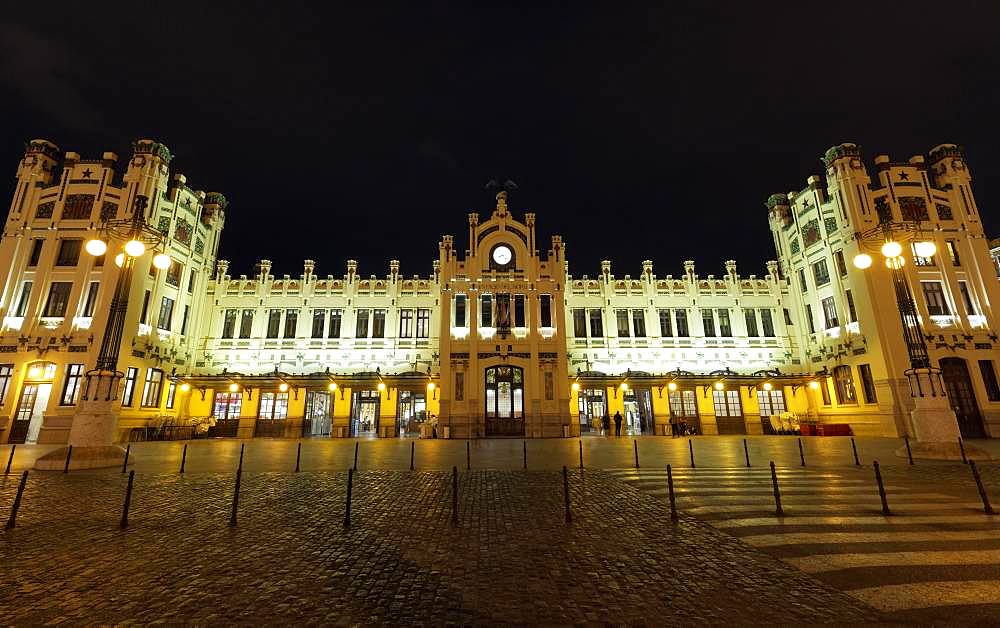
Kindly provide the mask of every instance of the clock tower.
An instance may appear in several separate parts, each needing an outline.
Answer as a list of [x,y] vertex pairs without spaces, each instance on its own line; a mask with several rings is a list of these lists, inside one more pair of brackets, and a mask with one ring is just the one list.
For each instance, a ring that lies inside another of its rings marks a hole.
[[565,254],[561,237],[554,235],[544,259],[536,249],[534,213],[526,213],[523,222],[514,219],[508,211],[506,190],[496,195],[496,207],[488,220],[480,224],[478,212],[469,214],[468,247],[461,256],[455,249],[453,236],[444,236],[438,248],[441,271],[441,402],[438,435],[453,438],[506,437],[558,437],[574,434],[569,411],[569,390],[564,323]]

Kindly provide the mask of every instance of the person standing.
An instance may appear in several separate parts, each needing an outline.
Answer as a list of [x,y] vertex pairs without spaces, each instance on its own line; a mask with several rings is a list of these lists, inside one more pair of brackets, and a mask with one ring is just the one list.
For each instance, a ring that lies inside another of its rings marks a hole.
[[672,438],[675,438],[679,436],[679,423],[678,418],[675,414],[671,413],[670,419],[670,423],[672,435]]
[[620,412],[616,411],[616,414],[614,415],[615,431],[615,436],[620,438],[621,432],[621,427],[623,418]]
[[610,426],[611,420],[609,415],[606,412],[601,419],[602,425],[602,434],[605,436],[610,436]]

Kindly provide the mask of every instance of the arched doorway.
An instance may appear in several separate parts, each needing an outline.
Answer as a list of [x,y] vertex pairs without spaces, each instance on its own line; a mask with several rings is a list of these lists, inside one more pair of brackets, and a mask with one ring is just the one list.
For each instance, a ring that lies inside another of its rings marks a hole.
[[966,361],[961,358],[949,357],[942,358],[939,362],[946,391],[949,398],[949,402],[956,415],[962,438],[985,438],[985,432]]
[[11,426],[8,440],[10,444],[35,443],[39,435],[44,413],[47,408],[52,386],[52,382],[55,377],[57,368],[56,364],[49,362],[34,362],[27,366],[21,393]]
[[513,366],[504,365],[486,368],[485,373],[485,402],[486,436],[524,436],[524,388],[523,369]]

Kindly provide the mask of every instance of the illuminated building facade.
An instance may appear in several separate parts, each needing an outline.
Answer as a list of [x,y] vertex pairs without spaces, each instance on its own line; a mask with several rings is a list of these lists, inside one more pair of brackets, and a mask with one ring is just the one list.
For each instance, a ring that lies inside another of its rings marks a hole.
[[997,279],[960,150],[948,144],[901,165],[876,157],[877,181],[871,181],[856,146],[845,144],[827,151],[826,183],[812,176],[805,191],[771,196],[766,206],[779,260],[765,263],[761,275],[740,275],[732,260],[717,275],[698,276],[693,260],[683,262],[676,275],[657,276],[648,260],[635,276],[613,274],[611,261],[603,261],[596,277],[571,275],[561,236],[539,245],[532,212],[515,218],[502,191],[487,219],[469,213],[465,242],[444,235],[428,275],[408,277],[390,260],[387,274],[364,276],[350,259],[343,275],[317,275],[317,262],[305,260],[300,274],[275,277],[269,260],[261,260],[251,274],[234,276],[216,254],[228,207],[222,194],[193,191],[182,175],[169,173],[170,152],[156,141],[140,140],[121,176],[115,154],[87,161],[38,139],[26,148],[0,246],[0,442],[66,443],[84,373],[96,358],[117,267],[83,252],[105,217],[128,217],[138,196],[148,198],[147,221],[166,233],[171,266],[158,271],[145,256],[138,260],[118,366],[125,376],[118,394],[118,437],[184,438],[206,429],[209,435],[296,437],[560,437],[599,432],[603,415],[623,414],[625,434],[670,434],[672,418],[698,434],[771,432],[773,417],[790,411],[828,431],[892,436],[910,433],[901,323],[892,290],[878,267],[863,272],[850,262],[860,250],[854,234],[888,214],[917,221],[939,249],[930,259],[907,254],[907,268],[933,364],[941,367],[964,436],[1000,435],[1000,395],[995,374]]

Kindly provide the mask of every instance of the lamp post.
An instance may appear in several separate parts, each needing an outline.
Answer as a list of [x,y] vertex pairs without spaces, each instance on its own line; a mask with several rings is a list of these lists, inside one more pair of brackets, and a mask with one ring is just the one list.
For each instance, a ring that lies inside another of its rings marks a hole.
[[[126,318],[134,268],[137,260],[149,251],[153,252],[153,265],[160,269],[168,269],[171,263],[171,258],[160,250],[166,237],[146,221],[147,196],[137,195],[134,202],[132,216],[128,218],[103,221],[97,237],[86,242],[85,250],[95,257],[109,253],[109,244],[120,244],[120,249],[113,259],[119,270],[95,367],[87,372],[82,396],[71,425],[68,443],[73,449],[70,468],[95,468],[121,465],[125,451],[114,444],[117,425],[117,413],[113,405],[118,399],[118,384],[124,375],[117,367]],[[40,457],[36,463],[36,469],[61,469],[65,459],[65,449],[60,449]]]

